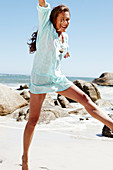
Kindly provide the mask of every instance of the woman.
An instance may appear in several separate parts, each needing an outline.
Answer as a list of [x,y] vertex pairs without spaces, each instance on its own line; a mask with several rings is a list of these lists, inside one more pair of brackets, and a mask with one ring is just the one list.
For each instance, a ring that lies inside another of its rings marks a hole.
[[35,40],[34,36],[30,45],[30,51],[32,52],[36,50],[36,55],[35,55],[33,67],[31,75],[30,92],[30,112],[29,119],[26,126],[24,133],[24,143],[22,161],[22,170],[28,170],[28,153],[30,144],[32,140],[34,129],[36,125],[40,115],[41,107],[47,93],[52,92],[56,92],[67,97],[72,99],[80,103],[85,107],[89,114],[103,123],[113,130],[113,121],[99,109],[97,105],[95,105],[87,95],[71,82],[63,75],[61,74],[60,69],[60,62],[63,57],[69,57],[68,46],[68,38],[65,32],[69,25],[70,19],[70,11],[66,5],[62,5],[55,7],[50,13],[50,5],[44,0],[39,0],[39,4],[37,8],[39,13],[39,28],[36,41],[36,47],[35,44]]

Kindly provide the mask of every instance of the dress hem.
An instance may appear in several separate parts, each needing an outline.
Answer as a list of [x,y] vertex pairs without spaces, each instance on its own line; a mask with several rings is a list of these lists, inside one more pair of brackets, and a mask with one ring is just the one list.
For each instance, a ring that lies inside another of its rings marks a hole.
[[44,92],[34,92],[31,90],[30,89],[30,93],[35,94],[40,94],[51,93],[56,92],[54,93],[59,92],[60,92],[65,90],[69,88],[73,83],[71,84],[67,87],[63,89],[56,91]]

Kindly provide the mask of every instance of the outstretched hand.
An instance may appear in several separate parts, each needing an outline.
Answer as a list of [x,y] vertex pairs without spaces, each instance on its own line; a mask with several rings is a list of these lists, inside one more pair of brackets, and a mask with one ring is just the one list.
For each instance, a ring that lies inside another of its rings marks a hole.
[[65,58],[71,57],[70,56],[69,52],[68,51],[64,57]]
[[39,5],[43,7],[44,7],[48,6],[46,4],[46,0],[39,0]]

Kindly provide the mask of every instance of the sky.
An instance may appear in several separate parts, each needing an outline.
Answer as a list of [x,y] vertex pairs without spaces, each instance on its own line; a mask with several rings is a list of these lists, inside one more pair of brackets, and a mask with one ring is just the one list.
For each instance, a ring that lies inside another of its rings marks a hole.
[[[83,77],[99,77],[102,73],[107,72],[113,72],[113,0],[47,0],[51,4],[51,8],[58,5],[62,3],[66,4],[69,8],[71,13],[71,18],[69,27],[67,31],[69,38],[69,51],[71,56],[67,59],[63,59],[62,64],[62,71],[66,76]],[[38,13],[36,7],[38,3],[38,0],[22,0],[18,1],[12,0],[2,0],[0,3],[0,73],[9,74],[26,74],[30,75],[32,67],[33,62],[34,54],[29,54],[29,51],[27,43],[30,38],[32,33],[38,29]]]

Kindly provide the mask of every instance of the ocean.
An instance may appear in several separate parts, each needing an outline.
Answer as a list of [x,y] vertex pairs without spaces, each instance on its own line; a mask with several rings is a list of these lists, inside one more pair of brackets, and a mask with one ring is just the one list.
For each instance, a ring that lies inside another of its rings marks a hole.
[[[28,84],[30,81],[30,75],[26,75],[16,74],[0,74],[0,83],[7,84],[5,85],[12,87],[10,86],[14,87],[17,86],[21,84]],[[86,77],[67,77],[70,81],[74,81],[80,79],[80,80],[84,80],[89,82],[93,80],[94,80],[94,78]]]
[[30,76],[28,75],[12,74],[0,74],[0,83],[4,84],[11,87],[17,87],[19,85],[24,84],[28,84],[30,81]]

